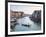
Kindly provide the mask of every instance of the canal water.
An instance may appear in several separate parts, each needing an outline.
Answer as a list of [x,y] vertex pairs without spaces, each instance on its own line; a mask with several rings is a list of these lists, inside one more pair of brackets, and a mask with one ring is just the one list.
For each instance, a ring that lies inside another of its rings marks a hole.
[[[34,31],[41,30],[41,24],[39,23],[37,23],[29,19],[31,18],[28,17],[25,17],[18,19],[17,22],[18,23],[14,28],[12,31],[14,32],[25,31]],[[24,25],[28,25],[26,26]],[[22,24],[23,24],[23,25],[22,26]],[[28,26],[29,25],[29,28]]]

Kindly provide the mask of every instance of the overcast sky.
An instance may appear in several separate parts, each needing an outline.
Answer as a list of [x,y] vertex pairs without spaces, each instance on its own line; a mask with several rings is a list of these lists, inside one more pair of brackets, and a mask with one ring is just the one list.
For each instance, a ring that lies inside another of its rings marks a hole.
[[10,5],[10,9],[13,11],[21,11],[25,13],[26,14],[31,14],[35,11],[33,10],[41,10],[41,6],[36,6],[24,5]]

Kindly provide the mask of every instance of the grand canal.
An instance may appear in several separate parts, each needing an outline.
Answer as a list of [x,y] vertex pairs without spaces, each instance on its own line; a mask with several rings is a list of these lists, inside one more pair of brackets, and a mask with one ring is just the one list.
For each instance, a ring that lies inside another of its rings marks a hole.
[[[34,31],[41,30],[41,24],[39,23],[37,23],[29,19],[31,18],[28,17],[23,17],[25,18],[21,18],[17,20],[17,24],[18,22],[17,26],[16,24],[12,31],[14,32],[25,31]],[[26,26],[24,25],[28,25]],[[29,25],[29,28],[28,26]]]

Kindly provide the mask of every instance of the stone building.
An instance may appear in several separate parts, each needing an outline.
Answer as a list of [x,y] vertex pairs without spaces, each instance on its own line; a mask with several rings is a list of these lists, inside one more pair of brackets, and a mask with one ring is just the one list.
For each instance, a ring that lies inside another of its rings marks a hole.
[[35,10],[33,14],[32,15],[32,20],[36,22],[41,22],[41,10]]
[[10,17],[13,17],[18,18],[23,16],[24,12],[18,11],[11,11],[10,13]]

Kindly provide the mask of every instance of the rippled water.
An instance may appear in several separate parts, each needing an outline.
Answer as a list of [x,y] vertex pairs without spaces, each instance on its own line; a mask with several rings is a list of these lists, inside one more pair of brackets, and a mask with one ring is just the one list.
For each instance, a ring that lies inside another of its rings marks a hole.
[[[30,17],[23,17],[25,18],[21,18],[17,20],[18,26],[17,24],[13,30],[14,31],[34,31],[42,29],[41,28],[41,24],[33,22],[33,21],[28,18]],[[22,26],[22,24],[26,25],[24,24],[29,25],[31,26],[27,27],[29,26]]]

